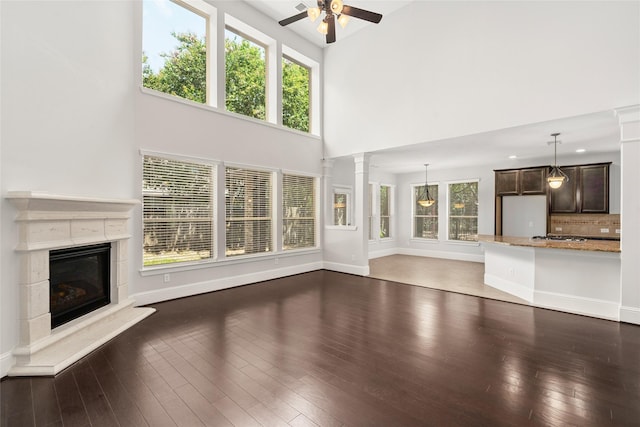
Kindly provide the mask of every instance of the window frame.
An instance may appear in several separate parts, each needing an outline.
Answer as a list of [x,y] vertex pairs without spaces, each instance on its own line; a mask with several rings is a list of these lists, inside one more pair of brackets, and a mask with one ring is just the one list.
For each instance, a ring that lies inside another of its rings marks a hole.
[[441,204],[439,195],[440,187],[440,182],[431,182],[426,184],[431,187],[435,187],[435,191],[429,193],[435,200],[435,215],[421,215],[420,218],[431,218],[435,217],[437,226],[436,227],[436,237],[424,237],[416,235],[416,221],[418,217],[417,212],[417,188],[424,187],[425,183],[413,184],[410,186],[412,206],[411,215],[411,239],[414,239],[422,241],[439,241],[441,233],[440,234],[441,219],[440,206]]
[[[473,179],[465,179],[446,182],[446,224],[446,241],[450,243],[477,245],[478,243],[479,211],[479,192],[480,186],[479,184],[480,180],[478,177]],[[475,217],[476,221],[476,239],[472,240],[452,239],[450,236],[451,219],[461,217],[460,215],[451,215],[451,195],[450,186],[457,184],[465,184],[467,183],[475,183],[477,187],[476,192],[476,216],[467,216],[472,218]]]
[[[393,229],[394,207],[394,192],[394,185],[381,183],[377,185],[377,189],[376,193],[378,197],[377,196],[378,216],[377,220],[378,226],[378,232],[376,236],[377,239],[383,241],[388,240],[392,240],[394,237]],[[382,213],[383,211],[381,203],[382,203],[382,196],[381,192],[383,187],[388,188],[388,193],[387,197],[388,205],[388,210],[389,214],[384,216]],[[383,218],[388,218],[389,223],[389,227],[388,236],[382,237],[381,234],[382,226],[382,222]]]
[[[141,158],[141,170],[142,174],[141,179],[141,216],[143,240],[143,245],[141,246],[142,270],[151,271],[159,269],[172,269],[197,265],[211,264],[217,260],[218,253],[217,240],[216,241],[218,219],[217,212],[217,201],[218,169],[221,162],[194,157],[140,150]],[[145,236],[144,229],[146,221],[145,216],[145,200],[144,177],[145,157],[153,157],[158,159],[193,164],[210,167],[211,190],[209,195],[210,199],[211,210],[209,218],[210,225],[212,233],[209,237],[210,249],[210,256],[197,260],[187,260],[168,263],[162,263],[145,265],[144,256],[144,242]]]
[[[281,187],[280,192],[282,196],[282,240],[280,246],[281,251],[284,253],[290,253],[298,251],[305,251],[311,249],[315,249],[319,248],[320,237],[319,218],[320,220],[319,181],[318,177],[314,175],[295,172],[282,171]],[[313,246],[285,248],[284,239],[287,218],[285,212],[286,208],[285,204],[284,195],[285,176],[290,176],[303,177],[312,179],[313,207],[313,224],[314,242]]]
[[[335,185],[332,190],[332,194],[331,203],[332,209],[331,226],[340,227],[351,227],[352,215],[352,188],[348,186],[343,186]],[[340,213],[335,210],[337,209],[344,209],[343,213],[344,215],[344,224],[336,224],[336,215],[339,219]],[[345,206],[337,206],[336,197],[338,195],[344,195],[344,200]]]
[[[225,259],[243,259],[256,257],[271,256],[280,252],[281,248],[277,248],[278,242],[276,235],[276,216],[277,218],[276,203],[277,190],[276,183],[276,171],[272,169],[258,167],[250,165],[225,163],[222,166],[224,174],[224,201],[222,201],[225,211],[224,217],[225,229],[224,234],[224,252],[221,251]],[[227,255],[227,244],[228,236],[227,231],[229,219],[226,212],[227,172],[228,168],[238,169],[264,173],[268,173],[270,178],[269,217],[270,231],[269,236],[270,240],[268,242],[271,248],[269,251],[259,252],[254,252],[231,255]]]

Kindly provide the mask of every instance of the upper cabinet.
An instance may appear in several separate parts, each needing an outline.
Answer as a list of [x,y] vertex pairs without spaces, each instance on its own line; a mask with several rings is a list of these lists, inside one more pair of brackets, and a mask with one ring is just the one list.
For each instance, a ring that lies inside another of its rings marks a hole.
[[609,169],[610,163],[605,163],[601,164],[596,164],[562,167],[560,168],[569,176],[569,181],[564,183],[559,189],[549,189],[550,199],[550,213],[609,213]]
[[496,196],[517,195],[527,195],[546,194],[546,179],[547,167],[537,167],[533,168],[506,170],[501,170],[495,171],[495,188]]

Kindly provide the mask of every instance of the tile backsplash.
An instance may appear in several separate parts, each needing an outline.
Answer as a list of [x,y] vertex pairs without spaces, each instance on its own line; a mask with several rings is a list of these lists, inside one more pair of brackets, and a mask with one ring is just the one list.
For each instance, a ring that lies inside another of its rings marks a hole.
[[620,238],[621,233],[620,218],[620,214],[556,214],[550,216],[550,223],[549,234],[572,235],[590,237],[601,237]]

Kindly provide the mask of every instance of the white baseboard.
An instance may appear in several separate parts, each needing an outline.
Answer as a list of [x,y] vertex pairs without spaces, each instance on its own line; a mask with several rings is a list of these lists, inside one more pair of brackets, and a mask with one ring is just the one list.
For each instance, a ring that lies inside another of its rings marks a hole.
[[535,291],[533,305],[537,307],[546,308],[577,314],[611,320],[619,321],[621,310],[619,303],[603,300],[575,296],[549,292]]
[[325,261],[323,264],[323,268],[327,270],[339,272],[356,275],[364,276],[368,276],[370,272],[369,266],[364,266],[345,264]]
[[287,267],[228,277],[206,281],[145,292],[136,293],[130,296],[136,301],[136,305],[144,305],[215,291],[229,288],[263,281],[313,271],[324,268],[322,262],[314,262],[305,264]]
[[430,250],[406,248],[398,248],[396,252],[397,254],[406,255],[426,257],[446,259],[465,261],[484,263],[484,254],[471,254],[458,252]]
[[371,259],[394,255],[398,254],[398,248],[390,248],[388,249],[384,249],[372,251],[373,250],[369,250],[368,254],[368,258]]
[[484,283],[487,285],[499,290],[510,294],[525,300],[530,303],[534,301],[534,293],[533,289],[529,288],[517,283],[509,281],[499,277],[485,273],[484,278]]
[[620,306],[620,321],[623,322],[635,324],[640,325],[640,308],[634,307],[624,306]]
[[9,371],[14,364],[15,360],[14,356],[12,351],[11,351],[1,354],[0,355],[0,378],[7,376]]

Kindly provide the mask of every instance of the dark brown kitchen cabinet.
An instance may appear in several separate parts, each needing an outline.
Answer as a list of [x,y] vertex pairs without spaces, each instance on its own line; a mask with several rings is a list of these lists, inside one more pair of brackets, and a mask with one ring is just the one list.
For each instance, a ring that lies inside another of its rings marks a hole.
[[551,213],[574,213],[578,212],[577,193],[578,186],[577,179],[577,166],[573,166],[571,167],[562,167],[560,168],[569,178],[568,182],[565,181],[559,188],[555,189],[549,188],[550,210]]
[[609,213],[609,167],[610,163],[599,164],[581,165],[560,168],[569,176],[569,182],[565,182],[559,189],[549,189],[550,213]]
[[495,171],[495,186],[496,196],[517,195],[523,195],[546,194],[546,177],[547,167],[532,168]]
[[496,196],[507,195],[518,195],[520,190],[519,181],[519,175],[518,170],[506,170],[502,171],[496,171],[495,174]]
[[540,167],[538,168],[521,169],[519,172],[520,176],[520,184],[521,194],[525,195],[546,194],[547,181],[546,183],[547,167]]
[[598,164],[594,165],[580,166],[580,209],[582,213],[609,213],[609,199],[608,195],[609,185],[609,164]]

